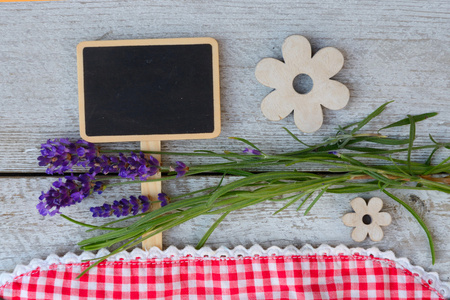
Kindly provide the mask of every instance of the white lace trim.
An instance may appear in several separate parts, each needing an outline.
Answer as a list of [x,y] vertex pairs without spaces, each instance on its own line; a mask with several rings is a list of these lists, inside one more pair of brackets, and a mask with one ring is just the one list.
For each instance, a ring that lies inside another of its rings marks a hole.
[[[208,247],[204,247],[198,250],[191,246],[181,249],[171,246],[163,251],[155,247],[145,251],[139,248],[136,248],[130,252],[124,251],[111,256],[106,260],[111,261],[120,260],[127,261],[139,259],[141,260],[152,259],[165,259],[169,258],[175,260],[179,258],[189,256],[193,258],[206,257],[212,258],[233,257],[231,258],[254,256],[270,256],[274,255],[279,256],[304,255],[351,255],[358,254],[364,256],[371,256],[391,260],[400,267],[408,270],[429,284],[429,286],[437,291],[446,298],[450,298],[450,287],[447,283],[440,281],[439,276],[436,272],[426,272],[421,266],[413,266],[407,258],[397,258],[392,251],[381,251],[377,248],[373,247],[368,249],[358,248],[348,248],[343,245],[332,247],[328,245],[321,245],[317,249],[308,244],[299,249],[293,246],[288,246],[284,248],[273,246],[265,250],[260,245],[254,245],[248,249],[242,246],[238,246],[233,249],[229,249],[223,246],[214,251]],[[84,252],[79,255],[70,252],[61,257],[54,254],[48,256],[46,260],[38,259],[33,259],[27,266],[18,264],[12,273],[4,273],[0,275],[0,286],[13,281],[16,277],[29,272],[39,267],[42,271],[48,269],[50,265],[57,264],[81,263],[83,260],[92,259],[104,256],[110,253],[107,249],[101,249],[95,255],[91,252]]]

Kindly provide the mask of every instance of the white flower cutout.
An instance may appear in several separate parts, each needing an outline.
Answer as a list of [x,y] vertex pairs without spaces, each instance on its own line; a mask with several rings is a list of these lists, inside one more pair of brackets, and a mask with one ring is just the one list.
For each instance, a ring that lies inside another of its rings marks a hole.
[[352,233],[352,239],[359,243],[364,240],[368,233],[372,241],[380,241],[383,237],[383,232],[380,226],[386,226],[390,224],[392,219],[389,213],[384,212],[380,212],[384,202],[379,198],[375,197],[371,198],[367,205],[365,200],[359,197],[357,197],[351,201],[351,205],[355,212],[356,213],[349,213],[343,216],[342,220],[345,225],[351,227],[356,227]]
[[[262,112],[269,120],[276,121],[283,119],[293,111],[295,124],[301,131],[309,133],[316,131],[320,128],[323,122],[323,115],[321,105],[332,110],[338,110],[344,108],[349,100],[349,90],[343,83],[329,79],[339,72],[343,66],[344,60],[342,53],[334,47],[327,47],[320,50],[311,58],[311,45],[305,37],[298,35],[288,36],[284,42],[282,49],[284,63],[274,58],[264,58],[256,66],[255,74],[258,81],[264,85],[275,89],[263,99],[261,106]],[[307,93],[298,93],[294,87],[294,79],[301,74],[307,74],[312,81],[312,89]]]

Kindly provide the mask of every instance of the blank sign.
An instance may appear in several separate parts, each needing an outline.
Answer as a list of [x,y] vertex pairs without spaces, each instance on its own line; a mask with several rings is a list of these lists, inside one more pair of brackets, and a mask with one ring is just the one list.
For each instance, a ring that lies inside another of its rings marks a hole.
[[81,136],[88,141],[99,142],[191,139],[212,138],[220,134],[220,106],[218,48],[216,40],[209,38],[184,38],[179,39],[126,40],[116,41],[93,41],[80,43],[77,48],[78,58],[80,125]]

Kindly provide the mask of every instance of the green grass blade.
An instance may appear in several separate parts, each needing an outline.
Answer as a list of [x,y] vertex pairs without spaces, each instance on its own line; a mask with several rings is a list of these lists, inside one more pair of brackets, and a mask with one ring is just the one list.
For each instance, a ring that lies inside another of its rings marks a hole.
[[307,208],[304,213],[304,215],[307,215],[308,213],[316,203],[322,196],[327,190],[327,188],[330,186],[325,186],[321,191],[311,203]]
[[172,200],[185,198],[186,197],[200,193],[215,189],[215,187],[210,187],[202,189],[187,193],[179,195],[170,198],[172,199]]
[[393,102],[394,101],[390,101],[385,103],[379,107],[365,118],[361,121],[358,124],[351,132],[354,133],[361,129],[364,126],[371,120],[383,112],[387,105]]
[[219,173],[219,171],[225,173],[229,175],[242,176],[247,177],[255,174],[242,170],[232,169],[228,169],[226,170],[218,170]]
[[437,145],[439,144],[439,143],[435,141],[435,139],[431,136],[433,135],[429,134],[429,137],[432,142]]
[[344,130],[357,125],[360,123],[358,122],[354,122],[356,123],[352,123],[343,127],[342,129]]
[[305,195],[308,193],[301,193],[301,194],[294,196],[293,199],[286,204],[275,212],[273,215],[275,215],[284,210],[295,203],[296,202]]
[[313,191],[310,192],[308,191],[305,191],[310,193],[304,198],[304,199],[301,204],[300,204],[296,210],[299,211],[301,208],[312,195],[315,192]]
[[262,153],[263,153],[258,147],[249,141],[245,139],[237,137],[228,137],[231,139],[237,140],[242,142],[261,152]]
[[88,224],[75,220],[63,214],[60,214],[60,216],[69,221],[73,223],[81,226],[86,227],[93,229],[111,230],[119,230],[122,228],[114,228],[99,226]]
[[417,180],[424,185],[424,186],[429,187],[435,190],[450,194],[450,185],[433,181],[421,178],[421,179]]
[[433,156],[435,153],[439,148],[440,147],[437,147],[433,149],[426,161],[425,164],[426,165],[430,166],[431,165],[431,161]]
[[226,217],[229,213],[230,212],[226,212],[215,221],[214,223],[208,230],[202,238],[198,243],[196,247],[196,249],[199,249],[204,246],[205,243],[213,232],[218,226]]
[[442,166],[447,162],[450,160],[450,156],[448,157],[440,163],[424,173],[423,175],[427,175],[432,173],[439,169]]
[[395,161],[390,155],[389,158],[395,168],[405,175],[408,176],[410,175],[404,171]]
[[[211,154],[213,156],[217,156],[218,154],[212,151],[208,150],[194,150],[194,153],[202,153]],[[237,158],[235,157],[230,158],[228,154],[224,153],[226,154],[222,154],[221,158],[231,161],[235,161],[236,160],[231,158]]]
[[208,201],[208,206],[210,205],[218,198],[222,195],[237,188],[245,186],[254,183],[263,181],[267,181],[280,178],[287,179],[293,179],[302,177],[306,176],[302,173],[292,172],[267,172],[265,173],[257,174],[235,181],[224,186],[220,188],[215,192],[211,194],[210,198]]
[[425,223],[424,222],[416,212],[406,203],[400,199],[384,189],[382,191],[388,196],[400,204],[404,207],[410,212],[420,225],[422,227],[426,234],[428,239],[432,258],[432,263],[434,266],[435,262],[435,253],[434,246],[431,234],[428,229]]
[[349,186],[337,188],[328,189],[327,192],[330,193],[339,193],[337,194],[344,193],[362,193],[374,191],[379,189],[377,185],[373,186],[368,185],[366,186]]
[[[408,116],[408,118],[406,118],[391,124],[382,128],[377,131],[379,131],[390,128],[395,127],[407,125],[411,124],[411,120]],[[428,113],[417,115],[412,116],[413,121],[415,122],[419,122],[428,118],[436,116],[439,113],[435,112],[431,112],[433,113]]]
[[408,115],[408,116],[410,123],[410,131],[409,142],[407,158],[407,164],[409,172],[412,176],[411,161],[411,154],[415,137],[415,130],[416,132],[415,126],[415,122],[412,116],[410,115]]
[[348,155],[341,154],[340,156],[342,160],[346,161],[352,164],[353,165],[357,166],[366,167],[366,165],[359,161],[353,158],[346,156]]
[[288,129],[286,127],[282,127],[292,138],[303,145],[307,147],[313,147],[309,145],[308,145],[302,141],[296,136]]
[[396,139],[384,137],[368,137],[370,138],[361,139],[361,141],[387,145],[401,145],[408,144],[410,140],[406,139]]

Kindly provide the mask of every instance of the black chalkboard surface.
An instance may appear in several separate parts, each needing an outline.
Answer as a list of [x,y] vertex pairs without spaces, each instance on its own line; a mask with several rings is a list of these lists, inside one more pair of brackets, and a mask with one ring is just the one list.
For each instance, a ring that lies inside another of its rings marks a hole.
[[210,138],[218,136],[220,132],[220,116],[218,56],[218,46],[216,40],[209,38],[185,38],[179,39],[128,40],[116,41],[101,41],[83,42],[78,45],[78,68],[80,119],[80,133],[84,139],[94,142],[106,142]]

